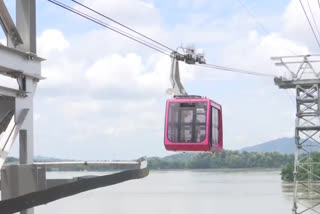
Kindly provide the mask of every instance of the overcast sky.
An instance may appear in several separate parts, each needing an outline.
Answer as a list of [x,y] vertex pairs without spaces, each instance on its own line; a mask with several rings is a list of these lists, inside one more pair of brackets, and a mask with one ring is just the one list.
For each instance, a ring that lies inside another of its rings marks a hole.
[[[172,153],[166,152],[163,143],[163,134],[165,102],[168,97],[165,90],[169,87],[170,58],[156,52],[62,9],[44,0],[37,0],[37,21],[38,55],[47,59],[43,64],[42,75],[48,78],[39,83],[35,99],[35,155],[75,159],[129,159],[144,156],[164,156]],[[298,1],[276,0],[261,1],[243,0],[247,8],[246,10],[238,0],[107,0],[83,0],[84,3],[117,20],[175,49],[182,44],[186,45],[191,43],[205,52],[208,63],[233,67],[265,73],[281,75],[280,69],[274,66],[270,56],[313,53],[318,50]],[[295,107],[288,94],[275,86],[272,78],[250,76],[181,65],[182,80],[188,93],[206,96],[223,105],[224,139],[225,149],[236,149],[283,137],[290,137],[294,135],[294,121]],[[5,0],[10,12],[14,15],[15,1]],[[320,12],[315,10],[316,19],[320,21]],[[63,0],[63,2],[75,7],[70,1]],[[4,43],[4,35],[0,32],[0,39]],[[0,81],[10,84],[6,78]],[[15,155],[16,147],[10,155]],[[310,6],[316,10],[318,5]],[[251,15],[255,14],[256,20]],[[312,0],[311,4],[317,3]]]

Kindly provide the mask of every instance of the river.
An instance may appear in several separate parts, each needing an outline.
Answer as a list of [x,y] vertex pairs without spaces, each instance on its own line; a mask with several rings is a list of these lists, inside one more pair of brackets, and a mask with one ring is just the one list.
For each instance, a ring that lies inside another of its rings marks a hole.
[[[199,170],[193,171],[151,171],[148,177],[140,180],[130,181],[120,184],[96,190],[91,191],[44,205],[36,208],[36,213],[47,214],[104,214],[108,213],[117,214],[151,214],[210,214],[214,213],[221,214],[271,214],[291,214],[292,202],[292,195],[286,191],[280,177],[280,172],[276,170]],[[102,173],[74,172],[49,172],[48,176],[52,178],[61,177],[69,177],[93,174],[97,175]]]

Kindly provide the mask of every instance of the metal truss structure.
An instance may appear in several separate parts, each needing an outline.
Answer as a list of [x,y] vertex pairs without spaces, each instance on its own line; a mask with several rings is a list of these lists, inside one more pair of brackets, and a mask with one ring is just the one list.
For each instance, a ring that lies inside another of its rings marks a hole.
[[271,57],[276,61],[276,65],[284,67],[286,70],[286,77],[275,78],[275,84],[279,86],[282,89],[295,89],[296,93],[296,112],[295,135],[295,141],[296,147],[293,177],[294,175],[294,183],[293,214],[312,213],[320,213],[320,161],[316,158],[315,153],[320,152],[320,70],[317,68],[320,61],[320,57],[316,55],[303,55],[299,56]]

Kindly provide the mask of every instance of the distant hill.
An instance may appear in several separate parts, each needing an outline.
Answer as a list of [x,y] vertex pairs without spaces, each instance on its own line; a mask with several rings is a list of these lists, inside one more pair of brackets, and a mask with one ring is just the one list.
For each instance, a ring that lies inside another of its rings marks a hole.
[[294,154],[295,150],[295,139],[293,138],[279,138],[281,139],[277,139],[260,144],[253,146],[243,148],[239,151],[258,152],[278,152],[282,154]]

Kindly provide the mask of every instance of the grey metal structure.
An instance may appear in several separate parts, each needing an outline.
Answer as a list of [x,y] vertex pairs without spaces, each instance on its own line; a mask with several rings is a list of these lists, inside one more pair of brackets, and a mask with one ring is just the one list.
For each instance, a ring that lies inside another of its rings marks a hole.
[[[32,164],[33,160],[33,99],[38,81],[42,79],[41,74],[41,61],[44,60],[36,55],[36,16],[35,9],[36,4],[35,0],[16,0],[16,26],[14,23],[3,1],[4,0],[0,0],[0,23],[7,38],[7,46],[0,45],[0,74],[16,79],[17,83],[17,89],[2,87],[0,89],[0,115],[4,116],[0,122],[1,132],[3,132],[0,143],[1,152],[0,163],[0,168],[2,167],[13,143],[18,135],[20,143],[20,164]],[[25,178],[26,184],[33,179],[33,175],[26,173]],[[33,190],[36,186],[30,186],[30,188],[24,190],[18,194],[24,194]],[[31,209],[21,212],[25,214],[32,214],[34,210]],[[6,198],[7,196],[5,191],[2,191],[2,198]],[[6,105],[6,108],[1,107]]]
[[296,93],[296,112],[295,135],[295,141],[296,147],[294,167],[294,189],[293,208],[292,210],[294,214],[309,213],[320,213],[320,187],[319,189],[320,172],[314,169],[319,168],[320,161],[315,159],[314,152],[320,152],[320,72],[318,63],[320,62],[320,56],[304,55],[299,56],[271,57],[276,61],[276,65],[284,67],[286,70],[286,77],[275,78],[275,84],[281,89],[295,89]]
[[[0,214],[10,214],[29,209],[29,210],[23,212],[31,212],[30,208],[42,205],[45,205],[53,201],[78,194],[87,191],[99,188],[117,184],[130,180],[143,178],[149,175],[149,171],[147,167],[147,162],[145,158],[141,158],[135,161],[103,161],[87,162],[37,163],[30,165],[9,165],[4,167],[2,171],[1,190],[5,196],[0,202]],[[83,166],[94,165],[117,166],[124,167],[131,166],[132,169],[110,174],[106,172],[106,175],[98,176],[89,176],[75,177],[71,179],[46,179],[46,167],[58,167],[62,165],[63,166],[85,165]],[[30,175],[33,179],[29,179]]]
[[196,55],[195,50],[192,46],[191,48],[187,48],[183,50],[186,52],[182,54],[177,52],[172,52],[171,55],[171,66],[170,79],[172,87],[172,88],[168,89],[167,92],[168,94],[176,96],[184,96],[188,95],[181,82],[180,75],[179,65],[179,61],[183,61],[188,64],[193,64],[197,63],[201,64],[205,64],[205,59],[203,54],[197,54]]

